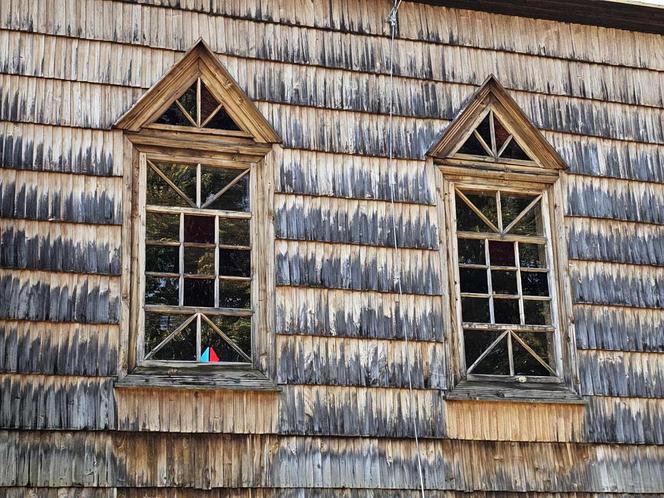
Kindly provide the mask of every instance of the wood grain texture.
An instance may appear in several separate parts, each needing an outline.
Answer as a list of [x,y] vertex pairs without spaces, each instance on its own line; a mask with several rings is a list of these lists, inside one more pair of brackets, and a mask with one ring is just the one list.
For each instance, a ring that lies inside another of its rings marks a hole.
[[93,274],[120,275],[120,229],[116,226],[96,226],[73,224],[0,219],[0,242],[5,249],[0,253],[0,267],[20,269],[45,270]]
[[406,333],[410,340],[443,340],[442,300],[436,296],[405,295],[397,300],[397,295],[372,292],[355,292],[318,288],[305,288],[276,287],[276,332],[284,334],[298,334],[332,336],[403,339]]
[[617,352],[579,351],[579,369],[581,373],[581,389],[583,395],[600,395],[626,397],[661,398],[664,391],[662,379],[664,372],[664,364],[661,353]]
[[75,274],[0,270],[0,301],[4,303],[0,310],[0,319],[110,324],[117,324],[119,316],[119,278],[102,276],[83,276]]
[[0,372],[28,374],[32,373],[66,375],[95,376],[112,376],[117,374],[119,328],[115,325],[96,325],[19,321],[0,321]]

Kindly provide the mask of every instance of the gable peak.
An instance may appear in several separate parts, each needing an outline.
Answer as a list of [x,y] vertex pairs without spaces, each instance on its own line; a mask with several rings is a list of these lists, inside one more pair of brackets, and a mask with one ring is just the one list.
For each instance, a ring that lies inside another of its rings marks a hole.
[[545,169],[565,169],[566,165],[559,155],[536,128],[494,75],[490,75],[473,95],[427,154],[437,159],[453,159],[470,160],[475,158],[492,162],[528,165]]
[[166,74],[149,89],[130,110],[116,122],[115,127],[131,131],[138,131],[144,127],[166,129],[176,127],[180,130],[184,127],[200,132],[219,133],[252,138],[257,142],[266,143],[277,143],[281,141],[275,131],[206,44],[203,39],[199,39]]

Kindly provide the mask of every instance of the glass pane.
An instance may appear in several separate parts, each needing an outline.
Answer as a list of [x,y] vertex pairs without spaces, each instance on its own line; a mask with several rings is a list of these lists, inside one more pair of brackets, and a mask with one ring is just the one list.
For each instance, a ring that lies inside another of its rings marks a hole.
[[514,267],[515,265],[514,243],[510,242],[496,241],[489,241],[489,257],[491,266],[507,266]]
[[179,215],[175,214],[165,214],[149,212],[146,215],[146,240],[163,241],[179,241]]
[[249,250],[219,249],[219,275],[230,276],[249,277],[251,273],[251,254]]
[[184,278],[184,306],[210,307],[214,307],[214,279],[202,279]]
[[179,301],[179,282],[177,278],[170,278],[146,276],[145,291],[145,303],[148,304],[178,305]]
[[[213,353],[218,357],[218,361],[227,362],[247,362],[246,358],[242,356],[223,339],[213,328],[203,321],[202,338],[201,350],[203,353],[201,361],[212,361]],[[251,317],[218,317],[210,317],[217,327],[229,337],[237,347],[239,347],[247,356],[251,356]],[[211,348],[210,349],[206,358],[205,352],[207,348]]]
[[179,247],[175,246],[146,246],[145,263],[146,271],[150,272],[171,273],[179,273]]
[[494,316],[496,324],[520,324],[519,308],[517,299],[494,299]]
[[491,117],[489,112],[485,117],[476,129],[479,134],[487,145],[491,148],[491,138],[490,123]]
[[505,128],[499,120],[494,116],[494,130],[496,141],[496,151],[500,151],[505,142],[510,135],[510,134]]
[[[482,232],[494,232],[468,205],[458,194],[456,197],[457,230],[461,231]],[[477,208],[491,221],[493,216],[495,216],[495,197],[493,201],[493,215],[491,212],[490,200],[488,201],[479,196],[471,196],[476,198],[475,200],[479,201],[480,206],[474,203]],[[471,201],[470,196],[466,195]]]
[[459,268],[460,280],[460,288],[461,292],[478,293],[488,293],[487,278],[487,271],[482,269],[477,269]]
[[506,228],[535,198],[535,196],[530,196],[507,193],[501,193],[501,203],[503,222],[503,227]]
[[196,165],[189,165],[173,163],[155,162],[155,166],[175,184],[194,204],[196,201]]
[[201,122],[202,124],[217,107],[218,107],[219,103],[207,88],[203,81],[201,81]]
[[548,277],[546,272],[533,272],[521,271],[522,287],[523,295],[542,296],[548,296],[549,294]]
[[536,325],[551,325],[551,318],[550,305],[548,301],[532,300],[528,300],[524,299],[524,306],[525,324]]
[[250,219],[241,219],[219,218],[219,244],[226,245],[250,246]]
[[458,249],[459,263],[464,264],[485,264],[485,257],[484,240],[462,239],[458,239],[457,246],[458,244]]
[[[249,184],[249,174],[246,174],[223,194],[212,202],[208,207],[213,209],[248,212],[250,209]],[[225,182],[223,186],[230,182],[230,180],[235,179],[242,171],[234,170],[222,175],[227,175],[228,181]],[[221,189],[218,189],[213,192],[211,191],[207,198],[217,193]]]
[[155,205],[180,207],[189,206],[188,202],[179,194],[162,178],[150,167],[147,167],[146,201],[147,205]]
[[520,264],[522,267],[533,268],[546,268],[546,257],[545,246],[542,244],[535,244],[519,243],[519,254]]
[[197,84],[195,81],[189,88],[178,100],[183,107],[188,113],[190,115],[194,122],[197,122],[197,113],[196,109],[197,105],[197,93],[196,88]]
[[489,299],[479,298],[463,297],[462,300],[462,318],[463,322],[486,323],[490,323]]
[[[516,376],[517,375],[544,376],[549,376],[552,374],[524,348],[516,339],[512,340],[514,366]],[[552,359],[550,354],[553,350],[550,343],[551,338],[551,334],[545,333],[521,333],[516,334],[545,361],[552,367]]]
[[192,126],[191,122],[187,119],[175,102],[154,122],[160,124],[164,124],[178,126]]
[[521,160],[530,160],[529,156],[528,156],[518,144],[514,138],[513,138],[507,146],[501,155],[501,157],[505,158]]
[[510,231],[511,234],[537,236],[542,236],[544,232],[541,214],[541,202],[539,202],[529,210],[524,216]]
[[488,156],[487,152],[473,133],[469,137],[464,144],[458,151],[458,153],[465,154],[484,156]]
[[159,350],[153,355],[151,359],[159,360],[180,361],[196,361],[196,319],[190,323]]
[[184,215],[184,242],[207,243],[215,243],[215,222],[213,216],[206,216]]
[[184,247],[184,273],[187,274],[210,275],[215,275],[215,252],[214,248]]
[[177,314],[161,314],[146,312],[145,315],[145,353],[147,354],[151,351],[163,340],[189,317],[189,315]]
[[206,128],[219,129],[224,130],[237,131],[241,131],[241,129],[230,116],[223,107],[222,107],[206,125]]
[[249,309],[251,297],[250,288],[250,281],[220,280],[220,285],[219,306],[229,308],[240,308]]
[[[210,200],[232,181],[244,172],[240,169],[228,169],[208,167],[202,167],[201,186],[201,193],[202,203],[204,204]],[[248,205],[248,199],[243,199],[244,194],[248,195],[248,181],[243,178],[238,182],[242,185],[232,187],[210,206],[214,205],[216,209],[243,210],[244,202]],[[216,205],[224,196],[230,196],[232,199],[225,201],[230,207],[234,202],[235,207],[221,208]]]
[[494,192],[477,192],[465,191],[464,194],[472,203],[494,226],[498,227],[497,210],[496,197]]
[[[475,374],[510,375],[508,353],[506,341],[508,337],[504,337],[474,369],[468,373]],[[466,330],[464,333],[464,340],[466,360],[466,367],[469,368],[494,341],[498,338],[500,334],[495,332],[484,332],[470,331]]]
[[517,275],[515,271],[507,271],[491,270],[492,280],[492,287],[495,294],[504,294],[517,295]]

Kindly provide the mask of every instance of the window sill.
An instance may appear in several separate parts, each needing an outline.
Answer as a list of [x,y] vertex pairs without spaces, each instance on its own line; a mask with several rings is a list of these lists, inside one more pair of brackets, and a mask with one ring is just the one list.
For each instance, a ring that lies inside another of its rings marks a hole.
[[547,383],[519,383],[487,381],[466,381],[461,382],[445,395],[445,399],[451,401],[471,400],[484,401],[501,401],[539,403],[574,404],[585,404],[584,399],[569,388],[559,384]]
[[275,392],[282,391],[280,387],[262,373],[251,366],[233,366],[223,367],[212,365],[197,365],[186,367],[146,366],[137,368],[127,375],[117,380],[115,384],[115,388],[156,388],[179,389],[197,389],[271,391]]

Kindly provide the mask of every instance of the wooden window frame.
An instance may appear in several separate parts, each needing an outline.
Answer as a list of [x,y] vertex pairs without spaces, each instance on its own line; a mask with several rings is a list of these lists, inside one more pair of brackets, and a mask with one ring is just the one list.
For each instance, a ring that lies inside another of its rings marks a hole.
[[[272,150],[276,145],[260,144],[231,132],[227,134],[218,132],[205,137],[198,132],[188,133],[182,129],[156,129],[149,125],[137,133],[125,132],[124,214],[123,235],[123,326],[121,377],[116,385],[120,387],[154,387],[215,388],[264,390],[277,390],[274,381],[274,340],[273,331],[274,301],[274,237],[272,207],[274,191]],[[203,363],[144,360],[144,327],[143,323],[144,297],[144,243],[146,176],[148,160],[204,164],[229,168],[249,169],[251,260],[251,290],[252,340],[251,363]]]

